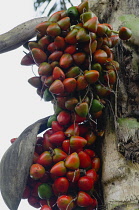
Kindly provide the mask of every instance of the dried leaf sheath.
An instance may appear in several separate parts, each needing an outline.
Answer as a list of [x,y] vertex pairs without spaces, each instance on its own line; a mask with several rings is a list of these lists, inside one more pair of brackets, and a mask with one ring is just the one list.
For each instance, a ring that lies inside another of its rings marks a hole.
[[24,190],[29,170],[30,167],[32,162],[34,151],[35,146],[37,138],[37,134],[38,134],[47,129],[47,123],[49,116],[38,121],[26,128],[18,138],[5,153],[1,161],[0,168],[0,183],[1,193],[4,200],[6,204],[9,208],[11,210],[17,210]]

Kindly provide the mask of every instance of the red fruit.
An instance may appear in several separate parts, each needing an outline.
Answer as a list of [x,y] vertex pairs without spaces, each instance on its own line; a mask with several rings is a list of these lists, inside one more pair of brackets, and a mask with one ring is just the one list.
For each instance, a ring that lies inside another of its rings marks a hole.
[[79,125],[76,123],[75,123],[71,125],[65,130],[67,131],[64,132],[67,137],[76,136],[80,135],[79,134]]
[[94,62],[102,64],[106,63],[107,57],[108,59],[107,53],[103,50],[99,49],[95,51],[94,54],[93,58]]
[[86,141],[87,139],[87,145],[89,146],[93,144],[96,140],[97,137],[96,136],[93,131],[88,132],[85,136]]
[[95,157],[96,156],[95,152],[91,149],[85,149],[84,152],[85,152],[89,155],[91,159]]
[[69,17],[65,17],[63,18],[57,22],[61,29],[65,31],[70,27],[70,18]]
[[49,21],[45,21],[41,23],[39,23],[36,27],[36,31],[37,31],[42,35],[46,35],[46,30],[48,26],[53,22]]
[[57,22],[61,17],[61,15],[62,11],[58,11],[58,12],[53,13],[49,18],[48,20],[53,22]]
[[72,97],[70,98],[65,101],[65,105],[66,109],[70,110],[74,110],[74,109],[78,102],[78,99],[74,97]]
[[43,149],[42,144],[36,144],[35,147],[35,152],[40,155],[43,151]]
[[90,71],[86,71],[84,75],[85,77],[85,78],[89,84],[93,84],[94,83],[98,80],[99,76],[99,72],[96,70],[88,70]]
[[14,143],[17,139],[18,138],[13,138],[9,141],[12,143]]
[[48,76],[51,74],[52,74],[53,69],[52,68],[50,64],[46,62],[44,62],[40,64],[38,70],[38,74],[41,76],[45,75]]
[[98,176],[95,170],[93,169],[88,170],[86,172],[86,176],[90,177],[91,178],[96,182],[98,178]]
[[[49,150],[50,148],[54,148],[54,145],[50,142],[49,138],[50,134],[49,136],[46,132],[45,136],[44,134],[43,147],[44,150]],[[51,128],[50,130],[52,130]]]
[[40,210],[52,210],[52,208],[51,207],[47,205],[43,205]]
[[74,29],[70,31],[65,38],[65,41],[69,44],[76,44],[77,42],[76,36],[78,31],[78,29]]
[[66,167],[65,166],[64,161],[60,161],[53,166],[52,167],[50,171],[50,174],[54,177],[65,176],[65,175],[67,171]]
[[94,180],[91,178],[87,176],[83,176],[79,178],[78,182],[78,186],[80,190],[85,191],[90,191],[92,188],[94,184]]
[[63,129],[63,125],[62,127],[58,122],[59,121],[53,121],[51,126],[54,132],[61,131],[63,131],[64,127]]
[[119,36],[117,35],[113,35],[110,37],[112,43],[111,44],[112,49],[114,47],[115,47],[119,40]]
[[65,177],[61,177],[57,178],[54,182],[53,187],[54,190],[55,188],[55,191],[57,194],[58,195],[62,194],[66,194],[68,190],[69,186],[69,182],[67,178]]
[[45,199],[41,199],[40,202],[41,207],[42,206],[47,205],[47,200]]
[[85,28],[81,27],[78,31],[76,37],[76,38],[78,41],[79,42],[88,42],[90,39],[89,33],[88,32]]
[[71,55],[67,53],[64,53],[61,57],[59,62],[60,66],[61,67],[65,69],[70,67],[72,65],[73,61],[73,59]]
[[23,199],[28,199],[30,195],[31,191],[30,187],[27,185],[26,186],[23,193],[22,198]]
[[21,65],[30,66],[30,65],[34,65],[35,63],[32,56],[30,52],[24,56],[21,61]]
[[51,165],[52,163],[52,157],[50,152],[48,151],[44,151],[39,157],[37,161],[37,163],[41,165],[46,167]]
[[36,180],[41,178],[41,176],[42,178],[45,173],[45,169],[42,165],[35,163],[37,164],[32,164],[30,168],[30,176],[31,178]]
[[65,159],[65,164],[66,168],[70,169],[71,170],[75,170],[79,168],[80,162],[78,154],[75,152],[67,156],[66,161]]
[[67,139],[63,141],[62,144],[62,150],[68,154],[72,153],[70,152],[71,150],[70,145],[70,141],[71,140]]
[[126,27],[121,27],[119,31],[119,38],[123,40],[127,40],[131,38],[132,34],[132,33],[130,29]]
[[97,157],[93,159],[92,162],[92,169],[96,170],[97,172],[99,170],[100,166],[100,158],[97,158]]
[[86,56],[86,54],[82,52],[79,52],[72,55],[74,61],[76,65],[80,65],[84,63]]
[[57,121],[58,121],[60,125],[66,125],[70,122],[71,118],[71,117],[70,113],[65,111],[61,111],[58,115],[57,117]]
[[62,51],[54,51],[54,53],[53,51],[49,57],[48,58],[49,63],[50,62],[59,61],[63,53]]
[[31,191],[31,196],[36,197],[38,197],[38,188],[42,183],[41,182],[37,182],[33,187]]
[[65,159],[67,156],[67,154],[62,150],[58,148],[55,148],[53,151],[54,155],[53,156],[53,162],[56,163],[60,161],[66,160]]
[[47,171],[46,171],[42,178],[39,179],[39,180],[41,183],[45,183],[49,181],[50,179],[50,173]]
[[58,197],[57,201],[57,205],[60,210],[72,210],[74,207],[75,206],[74,201],[72,197],[67,195],[63,195],[59,197]]
[[85,121],[87,119],[84,117],[80,117],[78,114],[74,113],[72,115],[72,122],[80,123]]
[[81,14],[86,11],[87,12],[89,8],[88,1],[86,0],[82,2],[77,6],[77,8],[79,13]]
[[88,85],[88,83],[83,75],[79,76],[78,75],[77,82],[77,90],[84,90]]
[[39,159],[39,153],[38,155],[35,151],[34,154],[33,159],[33,163],[37,163],[38,157]]
[[80,161],[80,168],[82,168],[86,169],[91,167],[91,163],[92,163],[90,156],[85,152],[84,151],[80,151],[78,154]]
[[38,45],[42,48],[40,49],[46,50],[48,45],[49,45],[51,41],[49,36],[44,36],[38,41]]
[[49,140],[51,144],[57,145],[61,145],[62,143],[65,139],[65,135],[63,131],[58,131],[56,132],[49,137]]
[[85,53],[89,54],[93,54],[96,50],[97,46],[97,41],[95,40],[93,41],[90,43],[90,42],[85,44],[84,46],[83,44],[83,49]]
[[53,23],[49,25],[46,30],[48,35],[54,37],[55,37],[61,34],[61,29],[57,23]]
[[60,68],[56,66],[53,70],[53,75],[52,75],[54,80],[58,79],[62,81],[65,79],[65,75],[61,68]]
[[54,43],[57,48],[57,50],[61,49],[62,51],[64,49],[66,45],[65,41],[63,37],[58,36],[54,39]]
[[56,51],[57,49],[57,47],[54,42],[52,42],[48,45],[47,50],[52,53]]
[[66,47],[64,51],[64,53],[67,53],[72,55],[73,54],[76,52],[76,45],[70,45]]
[[88,125],[80,124],[79,125],[79,132],[80,136],[84,136],[88,131],[89,130],[89,126]]
[[46,53],[42,50],[38,48],[33,48],[31,51],[33,59],[34,59],[34,61],[37,65],[45,61],[46,61],[47,57]]
[[80,170],[78,169],[73,171],[68,171],[66,175],[67,179],[71,182],[77,182],[79,180],[80,176]]
[[40,208],[41,207],[40,204],[40,199],[36,197],[30,196],[28,199],[28,203],[35,208]]
[[87,140],[84,138],[80,136],[71,136],[70,141],[70,145],[72,149],[76,150],[80,148],[82,148],[87,144]]
[[64,86],[62,82],[60,81],[62,80],[56,80],[50,85],[49,90],[50,92],[54,94],[58,95],[64,92]]
[[98,207],[98,203],[96,199],[92,199],[92,204],[86,208],[86,210],[90,210],[95,209]]
[[108,27],[106,25],[102,24],[98,24],[97,28],[97,32],[96,32],[98,36],[102,37],[102,36],[106,35],[106,33],[108,29]]
[[79,191],[78,195],[77,196],[77,205],[81,207],[87,207],[91,205],[92,204],[92,200],[91,196],[87,193],[83,191]]
[[83,27],[94,33],[96,33],[97,29],[98,22],[98,18],[96,16],[94,17],[93,17],[84,23]]
[[56,99],[57,107],[58,105],[61,109],[65,109],[65,102],[67,99],[67,97],[59,96],[58,95]]
[[76,88],[76,79],[74,78],[67,78],[65,79],[64,79],[63,83],[65,90],[69,93],[75,92],[74,91]]

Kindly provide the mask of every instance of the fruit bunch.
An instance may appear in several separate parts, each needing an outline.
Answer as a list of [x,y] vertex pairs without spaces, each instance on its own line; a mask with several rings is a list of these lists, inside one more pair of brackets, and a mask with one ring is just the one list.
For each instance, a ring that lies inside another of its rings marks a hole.
[[[114,91],[119,64],[114,58],[113,48],[120,40],[128,40],[132,34],[129,28],[121,27],[118,32],[114,31],[111,25],[107,23],[100,23],[97,16],[88,8],[88,1],[85,1],[77,6],[73,6],[66,10],[59,11],[50,16],[47,21],[41,23],[36,26],[37,36],[36,41],[29,41],[24,45],[29,51],[21,60],[21,65],[32,65],[36,64],[38,68],[38,76],[32,77],[27,81],[37,89],[37,93],[46,101],[52,101],[54,108],[54,115],[50,116],[47,125],[48,128],[43,135],[43,137],[38,137],[35,149],[33,161],[23,198],[28,198],[28,202],[33,206],[42,210],[60,209],[61,210],[82,209],[91,210],[96,208],[97,204],[97,200],[94,195],[95,187],[99,178],[100,159],[96,154],[94,146],[99,136],[104,134],[97,131],[97,120],[101,119],[106,103],[106,98]],[[14,138],[11,142],[15,141]]]
[[28,198],[29,204],[37,208],[41,207],[41,209],[45,210],[44,205],[48,205],[50,209],[56,209],[67,210],[76,209],[78,207],[86,207],[86,209],[93,209],[97,206],[97,201],[94,195],[95,187],[97,185],[98,177],[99,177],[98,172],[100,168],[100,159],[92,149],[90,149],[90,145],[93,145],[97,138],[97,135],[91,130],[90,132],[91,127],[84,124],[80,124],[76,122],[73,122],[69,113],[65,111],[61,111],[58,115],[56,120],[51,122],[51,127],[44,132],[43,137],[38,137],[35,149],[34,155],[33,162],[30,168],[30,172],[26,188],[23,195],[23,198]]

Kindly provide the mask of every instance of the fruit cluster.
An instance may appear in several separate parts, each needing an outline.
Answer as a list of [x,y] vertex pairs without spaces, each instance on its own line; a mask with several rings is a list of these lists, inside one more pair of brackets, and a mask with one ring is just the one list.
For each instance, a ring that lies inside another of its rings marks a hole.
[[80,5],[71,7],[67,10],[58,11],[51,16],[48,20],[37,25],[35,30],[38,32],[36,41],[30,41],[24,45],[29,51],[21,61],[21,65],[31,65],[36,64],[38,67],[38,76],[33,77],[28,80],[30,84],[37,88],[37,93],[46,101],[51,101],[54,106],[54,115],[50,117],[47,124],[48,128],[43,135],[43,137],[38,137],[34,155],[33,163],[30,169],[30,174],[24,194],[22,198],[28,198],[29,203],[35,207],[44,210],[58,209],[62,210],[81,209],[94,210],[97,205],[97,201],[94,195],[94,191],[98,178],[98,171],[100,167],[100,160],[93,148],[94,142],[96,142],[97,136],[101,135],[96,129],[97,119],[101,118],[106,102],[106,97],[110,95],[114,91],[119,63],[114,60],[114,54],[112,48],[118,43],[119,39],[126,40],[130,38],[132,33],[129,29],[124,27],[120,28],[119,32],[115,32],[110,24],[106,23],[99,23],[98,17],[88,9],[88,1],[84,1]]
[[65,111],[61,111],[57,117],[57,121],[52,121],[51,127],[44,132],[43,137],[38,137],[35,149],[33,163],[30,168],[30,173],[25,191],[22,198],[28,198],[28,202],[33,206],[37,208],[42,206],[41,210],[45,210],[44,205],[49,205],[53,209],[70,210],[76,207],[86,207],[86,209],[92,209],[96,207],[97,201],[94,196],[94,191],[98,178],[98,171],[100,167],[100,159],[93,150],[89,148],[95,141],[97,137],[93,131],[90,132],[90,127],[86,125],[73,122],[69,113]]

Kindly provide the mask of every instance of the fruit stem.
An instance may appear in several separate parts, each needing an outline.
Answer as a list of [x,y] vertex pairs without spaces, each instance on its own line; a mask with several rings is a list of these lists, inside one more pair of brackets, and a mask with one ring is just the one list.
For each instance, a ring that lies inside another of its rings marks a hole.
[[116,34],[119,34],[119,32],[117,31],[112,30],[110,31]]

